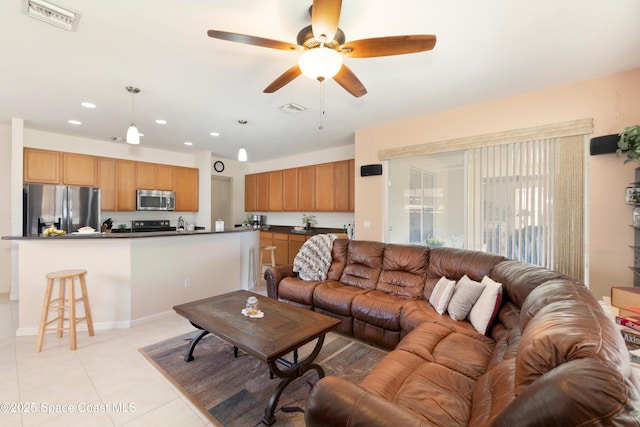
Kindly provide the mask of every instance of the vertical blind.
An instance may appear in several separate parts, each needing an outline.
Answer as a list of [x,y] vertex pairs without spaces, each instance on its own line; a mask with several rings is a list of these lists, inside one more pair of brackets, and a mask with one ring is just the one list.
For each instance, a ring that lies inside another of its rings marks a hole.
[[509,258],[547,267],[570,275],[579,279],[583,279],[584,231],[584,190],[584,136],[560,137],[475,148],[466,150],[467,179],[467,218],[465,228],[466,247],[498,254]]

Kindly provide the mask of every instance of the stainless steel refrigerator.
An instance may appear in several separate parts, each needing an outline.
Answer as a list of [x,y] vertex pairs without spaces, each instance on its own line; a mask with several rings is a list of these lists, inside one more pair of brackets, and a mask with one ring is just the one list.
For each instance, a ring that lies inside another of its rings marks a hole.
[[76,232],[80,227],[89,226],[100,232],[101,221],[100,200],[100,189],[92,187],[65,186],[46,184],[23,184],[23,236],[34,236],[41,235],[43,230],[53,224],[59,229],[64,230],[68,233]]

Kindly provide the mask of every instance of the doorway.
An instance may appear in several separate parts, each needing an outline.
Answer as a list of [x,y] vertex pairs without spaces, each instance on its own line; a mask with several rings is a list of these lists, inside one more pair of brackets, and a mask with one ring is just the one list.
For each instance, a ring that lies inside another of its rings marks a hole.
[[232,213],[232,177],[227,177],[211,176],[211,221],[214,225],[216,220],[220,219],[224,220],[225,228],[233,228]]

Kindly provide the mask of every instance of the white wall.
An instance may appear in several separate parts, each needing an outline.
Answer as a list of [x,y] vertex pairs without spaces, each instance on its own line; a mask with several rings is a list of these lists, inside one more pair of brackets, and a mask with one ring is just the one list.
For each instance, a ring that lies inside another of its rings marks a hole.
[[[11,129],[9,125],[0,125],[0,200],[5,201],[0,209],[0,236],[6,236],[11,234],[11,206],[6,201],[11,199]],[[0,293],[6,293],[10,291],[11,277],[11,251],[12,245],[10,241],[0,240]]]

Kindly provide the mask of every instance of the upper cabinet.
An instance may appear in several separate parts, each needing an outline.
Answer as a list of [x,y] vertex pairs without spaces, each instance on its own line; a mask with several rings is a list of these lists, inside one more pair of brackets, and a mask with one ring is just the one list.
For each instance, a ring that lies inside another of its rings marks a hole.
[[61,179],[60,172],[61,168],[60,159],[60,153],[53,151],[28,148],[24,148],[23,153],[23,176],[24,182],[33,183],[40,183],[61,184]]
[[142,162],[137,162],[137,170],[136,174],[137,178],[137,188],[141,189],[158,190],[164,190],[171,191],[173,188],[173,167],[169,165],[158,164]]
[[63,175],[62,184],[66,185],[87,186],[93,187],[97,186],[98,178],[97,157],[89,155],[63,152],[62,155],[63,163],[62,167]]
[[354,212],[354,160],[341,161],[281,170],[245,175],[245,212],[265,211],[310,212],[316,211],[337,212]]
[[147,189],[176,191],[176,211],[198,211],[199,201],[199,169],[184,167],[80,154],[30,148],[24,148],[24,157],[23,174],[25,183],[37,183],[100,187],[101,191],[101,209],[105,211],[136,211],[136,189]]
[[136,211],[136,162],[128,160],[118,159],[117,162],[116,202],[116,211]]
[[298,168],[292,168],[281,171],[283,172],[283,184],[282,188],[283,208],[284,211],[298,211]]
[[199,170],[195,168],[173,166],[173,178],[173,190],[175,193],[175,211],[199,211]]
[[98,165],[98,185],[101,189],[101,210],[106,211],[117,211],[117,160],[112,158],[105,158],[101,157],[97,159]]
[[252,212],[257,211],[257,174],[246,174],[245,177],[245,212]]

